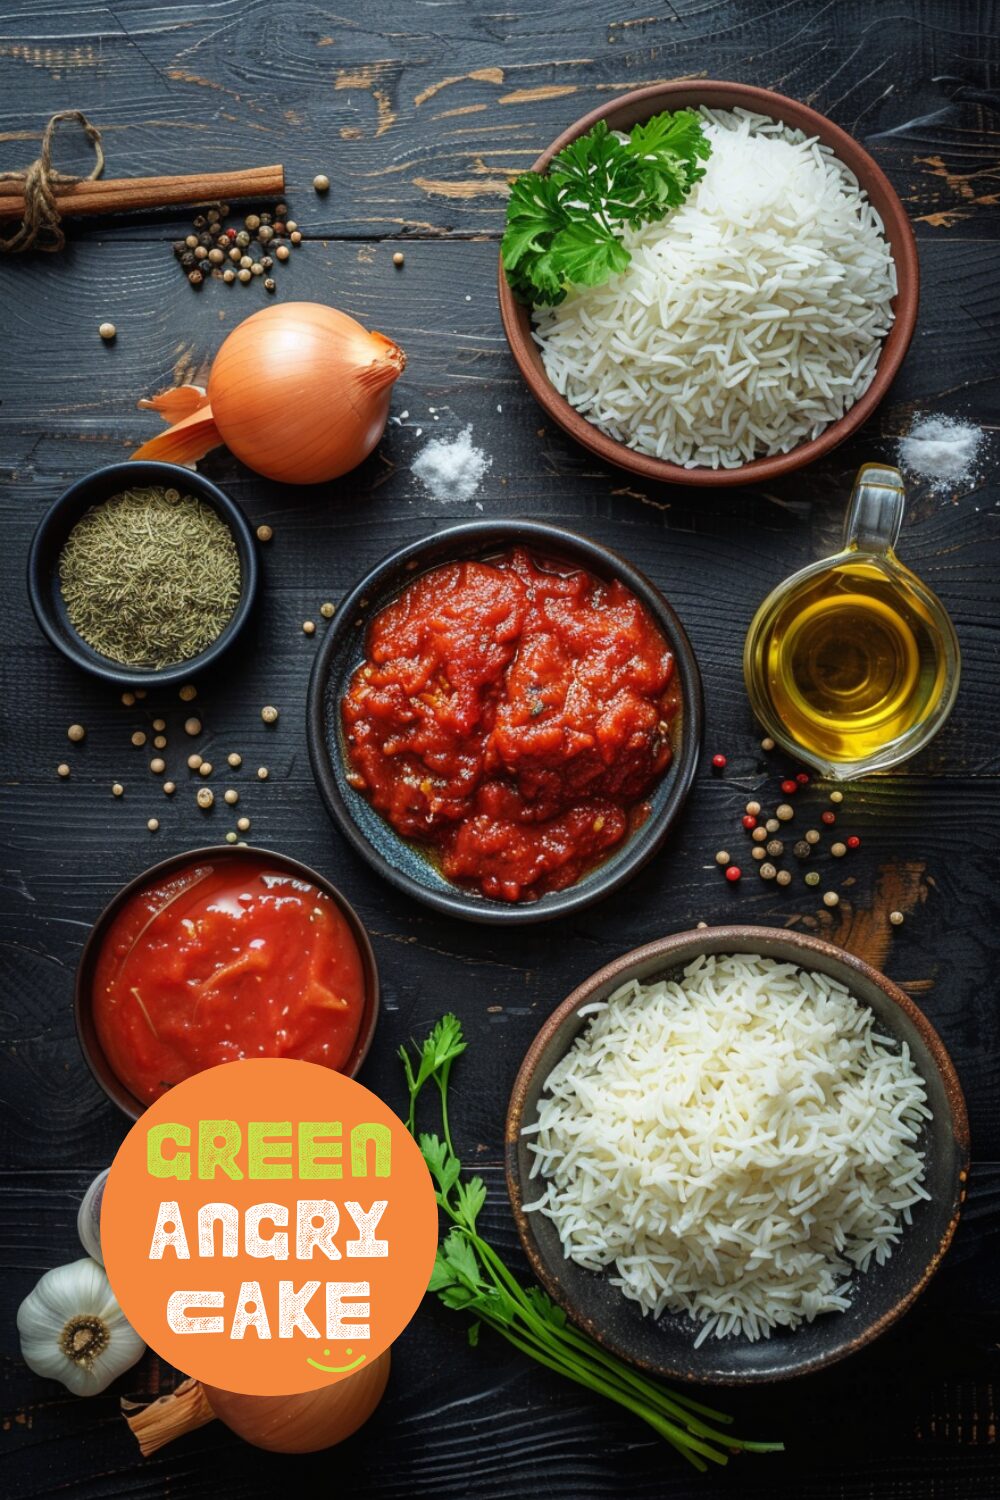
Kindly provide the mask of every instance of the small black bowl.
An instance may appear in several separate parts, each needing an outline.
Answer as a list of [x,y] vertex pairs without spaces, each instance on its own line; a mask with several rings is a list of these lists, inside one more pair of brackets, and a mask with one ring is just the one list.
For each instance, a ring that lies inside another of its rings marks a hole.
[[[695,776],[702,737],[703,701],[700,674],[691,644],[674,610],[642,574],[610,550],[585,537],[545,523],[515,520],[465,522],[403,547],[379,563],[344,599],[315,659],[308,692],[307,735],[314,774],[327,809],[350,844],[383,878],[405,893],[446,914],[487,924],[526,924],[544,921],[591,905],[628,881],[662,846],[687,797]],[[683,703],[673,725],[673,762],[648,797],[650,815],[617,849],[570,887],[530,902],[510,903],[492,899],[448,880],[416,844],[400,836],[359,791],[349,785],[339,709],[352,675],[364,656],[365,633],[371,620],[420,574],[455,560],[486,558],[517,546],[579,566],[604,579],[619,579],[641,601],[661,630],[674,655]]]
[[[585,980],[544,1022],[520,1067],[509,1102],[505,1136],[506,1176],[514,1217],[529,1262],[545,1289],[575,1321],[605,1347],[651,1373],[675,1380],[734,1385],[780,1380],[819,1370],[866,1346],[910,1309],[937,1269],[953,1237],[965,1196],[969,1165],[969,1126],[961,1085],[944,1044],[919,1007],[901,989],[868,963],[827,941],[797,931],[729,925],[674,934],[627,953]],[[854,1277],[851,1307],[754,1342],[738,1336],[718,1339],[711,1335],[696,1349],[697,1326],[686,1314],[666,1312],[655,1322],[611,1284],[609,1274],[592,1272],[565,1257],[556,1225],[540,1212],[525,1212],[524,1204],[541,1196],[541,1177],[529,1177],[533,1159],[522,1127],[535,1122],[546,1080],[588,1024],[581,1009],[604,1000],[626,982],[679,978],[687,964],[703,954],[758,954],[839,980],[875,1017],[881,1029],[907,1046],[925,1085],[933,1118],[925,1123],[920,1144],[926,1155],[925,1187],[931,1199],[917,1204],[889,1260]]]
[[379,1014],[380,990],[376,961],[367,932],[354,908],[336,886],[309,866],[289,856],[258,847],[224,844],[185,851],[171,856],[150,867],[120,889],[95,922],[86,940],[75,974],[74,1014],[80,1048],[93,1076],[110,1100],[134,1120],[140,1117],[148,1106],[134,1095],[113,1070],[99,1039],[93,1012],[94,975],[101,948],[110,925],[124,904],[138,891],[193,863],[267,861],[277,870],[314,885],[331,899],[344,917],[360,952],[365,978],[364,1008],[355,1044],[342,1073],[355,1078],[369,1051]]
[[[77,481],[56,500],[39,523],[31,544],[28,563],[28,586],[30,601],[43,632],[66,657],[85,670],[105,680],[126,687],[153,687],[185,680],[214,661],[233,643],[249,616],[257,588],[258,568],[254,539],[249,525],[240,508],[213,483],[188,468],[156,461],[130,461],[104,467]],[[204,650],[188,660],[159,669],[134,668],[118,664],[94,650],[70,624],[60,586],[58,567],[61,550],[72,528],[89,508],[128,488],[139,486],[174,487],[209,504],[229,527],[237,547],[241,573],[241,593],[235,611],[221,634]]]

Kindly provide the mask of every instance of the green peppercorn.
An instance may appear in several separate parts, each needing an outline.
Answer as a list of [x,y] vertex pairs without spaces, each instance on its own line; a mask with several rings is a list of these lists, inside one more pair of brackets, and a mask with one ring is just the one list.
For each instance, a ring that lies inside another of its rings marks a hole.
[[249,214],[244,221],[245,230],[251,233],[256,232],[260,225],[261,221],[260,216],[253,214]]
[[269,225],[262,225],[258,232],[257,238],[262,246],[268,244],[274,237],[274,231]]
[[817,871],[808,871],[804,877],[805,883],[810,886],[816,886],[820,881],[820,873]]
[[251,236],[245,229],[238,232],[235,238],[235,244],[244,249],[251,244]]

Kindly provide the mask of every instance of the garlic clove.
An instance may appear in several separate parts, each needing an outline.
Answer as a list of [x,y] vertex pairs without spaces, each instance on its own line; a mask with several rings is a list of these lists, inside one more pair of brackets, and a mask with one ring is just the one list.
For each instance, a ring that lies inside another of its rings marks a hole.
[[88,1257],[47,1272],[19,1306],[17,1321],[24,1361],[34,1373],[61,1381],[69,1390],[80,1395],[96,1395],[141,1358],[146,1345],[124,1317],[103,1268]]

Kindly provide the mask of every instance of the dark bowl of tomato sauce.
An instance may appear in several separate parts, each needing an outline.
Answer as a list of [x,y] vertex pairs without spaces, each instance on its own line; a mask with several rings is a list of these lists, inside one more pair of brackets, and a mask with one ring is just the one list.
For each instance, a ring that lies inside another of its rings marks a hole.
[[691,788],[701,745],[703,709],[700,672],[682,624],[659,590],[624,559],[584,536],[536,521],[481,521],[454,526],[398,550],[365,576],[342,603],[317,655],[310,684],[307,732],[314,773],[328,810],[354,850],[395,887],[444,913],[486,923],[532,923],[578,911],[626,883],[666,840]]
[[80,1045],[92,1072],[111,1100],[134,1119],[178,1081],[210,1067],[244,1058],[281,1057],[313,1062],[354,1077],[367,1055],[378,1016],[379,984],[374,954],[361,920],[340,892],[323,877],[294,858],[253,847],[221,845],[175,855],[154,866],[122,888],[96,922],[82,953],[76,977],[75,1012]]

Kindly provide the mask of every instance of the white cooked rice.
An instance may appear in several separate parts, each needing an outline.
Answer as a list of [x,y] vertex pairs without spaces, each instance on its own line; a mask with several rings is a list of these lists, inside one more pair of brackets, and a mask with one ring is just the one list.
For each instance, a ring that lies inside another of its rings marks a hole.
[[880,1034],[873,1015],[834,979],[764,957],[738,954],[697,958],[678,982],[626,983],[606,1001],[588,1008],[589,1024],[547,1079],[536,1123],[525,1126],[534,1156],[531,1175],[544,1179],[544,1193],[526,1207],[553,1220],[568,1258],[595,1272],[614,1265],[613,1283],[647,1315],[684,1311],[701,1326],[695,1341],[738,1334],[752,1340],[850,1306],[852,1274],[889,1258],[917,1201],[928,1198],[919,1139],[931,1110],[907,1046]]
[[825,145],[764,115],[703,109],[712,150],[705,174],[684,203],[665,218],[623,235],[633,259],[627,270],[600,286],[574,288],[557,307],[535,309],[535,335],[550,382],[572,405],[605,433],[641,452],[688,467],[733,468],[762,455],[783,453],[814,437],[856,403],[873,379],[883,339],[892,325],[896,272],[881,220],[851,171]]

